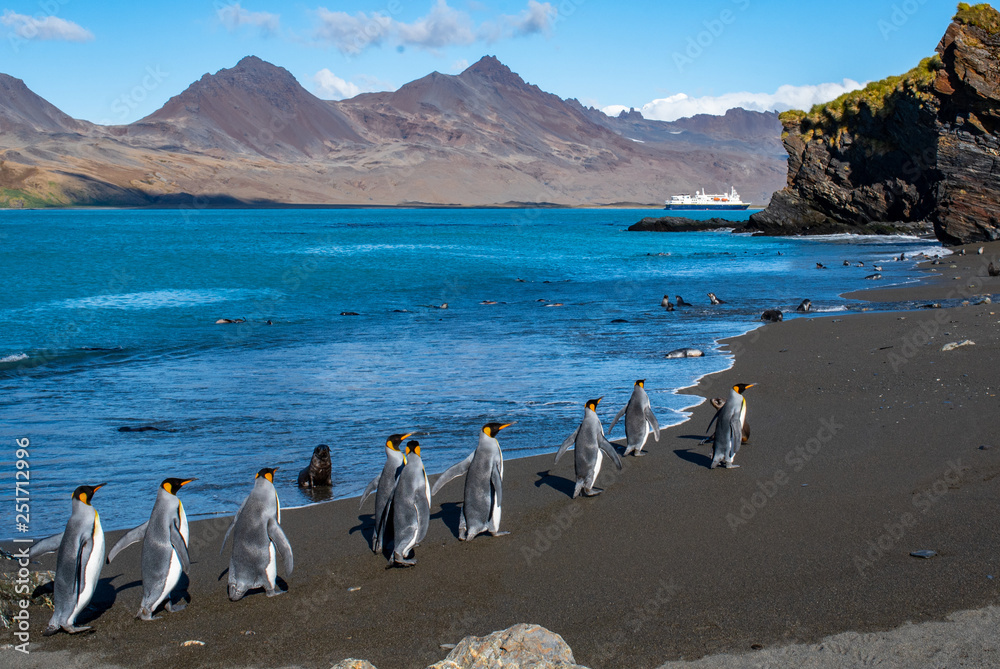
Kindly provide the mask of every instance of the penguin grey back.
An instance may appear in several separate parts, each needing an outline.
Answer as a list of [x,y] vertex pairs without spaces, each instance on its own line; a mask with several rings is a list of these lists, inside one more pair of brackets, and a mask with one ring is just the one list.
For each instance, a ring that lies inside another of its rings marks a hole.
[[715,418],[716,422],[713,459],[710,468],[715,468],[721,465],[727,468],[735,468],[740,466],[733,463],[733,459],[740,447],[742,440],[743,423],[745,418],[746,404],[741,392],[755,384],[736,384],[730,391],[725,404],[718,412]]
[[602,398],[586,402],[584,416],[580,425],[560,446],[555,458],[555,464],[570,447],[574,445],[576,482],[573,498],[577,498],[582,491],[585,496],[596,496],[604,490],[593,487],[602,466],[603,457],[602,452],[612,458],[618,469],[622,467],[620,459],[613,445],[605,438],[602,424],[596,413],[596,408]]
[[420,455],[420,446],[418,442],[412,441],[405,446],[405,464],[396,484],[392,500],[392,506],[394,533],[394,549],[389,565],[410,566],[415,565],[417,560],[410,558],[414,547],[425,537],[429,521],[429,512],[431,491]]
[[273,483],[273,473],[277,468],[266,468],[257,473],[254,487],[235,515],[223,541],[223,548],[231,531],[233,542],[229,573],[229,597],[235,602],[251,589],[264,586],[268,596],[275,596],[283,592],[276,590],[276,553],[281,555],[288,577],[293,573],[293,557],[290,545],[280,525],[280,504]]
[[660,429],[656,418],[652,411],[648,396],[644,389],[644,380],[637,380],[634,385],[632,394],[626,406],[622,408],[614,418],[608,431],[609,435],[623,414],[625,415],[626,446],[625,455],[632,453],[636,456],[641,456],[643,447],[650,432],[652,432],[655,441],[659,441]]
[[374,516],[375,524],[371,542],[372,551],[377,554],[383,550],[386,529],[391,516],[391,502],[397,481],[404,465],[404,457],[401,444],[411,433],[389,435],[385,444],[386,462],[380,474],[371,481],[361,497],[359,509],[371,492],[375,492],[375,512]]

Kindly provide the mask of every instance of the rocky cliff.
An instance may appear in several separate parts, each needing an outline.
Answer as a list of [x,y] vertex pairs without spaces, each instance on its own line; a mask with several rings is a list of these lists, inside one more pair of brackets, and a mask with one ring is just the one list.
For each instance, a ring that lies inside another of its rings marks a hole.
[[946,245],[1000,239],[1000,62],[1000,14],[988,5],[961,5],[934,55],[906,74],[879,81],[806,112],[796,111],[782,113],[783,140],[788,156],[788,185],[774,196],[767,209],[752,216],[748,228],[768,234],[819,234],[837,232],[876,233],[920,228],[921,221],[932,223],[935,234]]

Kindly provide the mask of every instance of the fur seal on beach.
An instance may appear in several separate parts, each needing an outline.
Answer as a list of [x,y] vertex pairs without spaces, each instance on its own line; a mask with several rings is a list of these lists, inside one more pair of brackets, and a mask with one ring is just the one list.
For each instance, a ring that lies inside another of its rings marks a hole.
[[137,618],[147,621],[154,620],[153,614],[160,604],[165,602],[165,611],[172,612],[181,611],[187,606],[183,599],[173,602],[171,596],[182,575],[191,566],[188,551],[189,527],[182,503],[176,495],[180,488],[196,479],[167,478],[161,483],[149,520],[122,536],[111,549],[106,560],[109,564],[124,549],[134,543],[142,541],[141,565],[143,596]]
[[987,268],[988,276],[995,277],[1000,276],[1000,268],[997,268],[991,260]]
[[805,298],[798,306],[795,311],[801,313],[806,313],[810,312],[812,308],[811,304],[811,300]]
[[676,303],[676,307],[687,307],[694,306],[685,301],[680,295],[675,295]]
[[605,437],[601,422],[596,413],[596,409],[602,397],[586,401],[583,420],[580,425],[560,446],[555,457],[555,464],[570,447],[575,445],[575,472],[577,477],[573,497],[578,497],[582,491],[585,496],[595,496],[601,494],[603,489],[593,487],[600,472],[604,452],[610,457],[620,471],[622,467],[621,460],[614,447]]
[[54,582],[53,613],[43,634],[48,637],[62,630],[71,634],[89,630],[87,626],[75,627],[76,618],[91,601],[105,558],[105,539],[98,512],[90,505],[95,492],[106,484],[100,484],[95,486],[77,486],[72,495],[72,510],[64,532],[34,543],[29,550],[29,560],[50,552],[58,551]]
[[471,540],[479,534],[488,531],[493,537],[508,533],[499,531],[502,507],[503,456],[496,436],[499,431],[513,424],[492,422],[483,426],[480,432],[477,448],[464,460],[451,467],[438,477],[431,491],[431,495],[436,494],[446,483],[460,475],[466,474],[462,512],[459,527],[459,541]]
[[869,280],[878,280],[882,279],[882,275],[880,273],[876,273],[864,277],[864,279]]
[[370,482],[360,498],[359,510],[371,492],[376,492],[375,503],[375,525],[371,547],[373,552],[378,554],[382,549],[386,527],[391,517],[391,509],[390,505],[398,478],[405,462],[403,451],[400,444],[413,433],[389,435],[385,443],[386,461],[381,473]]
[[256,474],[254,487],[234,516],[227,530],[220,548],[220,554],[232,532],[233,542],[228,579],[228,594],[231,601],[236,601],[242,598],[249,589],[264,587],[269,598],[284,593],[276,588],[276,554],[280,554],[289,578],[293,571],[293,555],[291,547],[280,525],[280,502],[273,483],[273,474],[279,468],[263,468]]
[[712,305],[716,305],[725,304],[725,302],[717,297],[714,293],[710,292],[708,295]]
[[394,548],[388,566],[408,567],[415,565],[417,561],[411,557],[413,549],[424,539],[428,528],[431,490],[421,458],[421,448],[418,441],[412,440],[405,445],[404,465],[394,490],[392,500],[392,507],[394,531]]
[[768,309],[763,312],[759,320],[766,322],[779,322],[783,320],[783,315],[781,311],[777,309]]
[[634,384],[632,393],[628,402],[615,416],[608,430],[608,435],[612,432],[619,419],[625,414],[626,449],[624,455],[633,454],[638,457],[643,455],[642,450],[651,431],[656,442],[660,435],[660,429],[656,418],[652,411],[648,396],[644,389],[644,380],[637,380]]
[[329,445],[321,444],[314,449],[309,466],[300,471],[297,482],[299,486],[308,488],[319,487],[332,487],[332,465],[330,455]]
[[733,460],[742,443],[743,426],[746,418],[746,402],[742,392],[756,385],[740,383],[733,386],[725,403],[713,419],[716,424],[715,430],[713,459],[710,467],[714,469],[720,465],[726,468],[735,468],[740,466],[734,464]]
[[701,357],[705,354],[701,350],[693,348],[680,348],[667,353],[665,357],[669,359],[695,357]]

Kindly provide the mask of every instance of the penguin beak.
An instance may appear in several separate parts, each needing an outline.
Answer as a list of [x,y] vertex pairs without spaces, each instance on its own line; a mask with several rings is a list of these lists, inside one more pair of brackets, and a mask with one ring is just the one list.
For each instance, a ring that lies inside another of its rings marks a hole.
[[198,479],[194,478],[193,478],[191,479],[184,480],[179,483],[178,487],[182,487],[187,484]]
[[498,432],[503,429],[512,425],[516,423],[513,422],[511,423],[503,424],[498,427],[497,430]]
[[758,384],[754,383],[750,383],[752,384],[747,384],[744,389],[748,389],[753,387]]

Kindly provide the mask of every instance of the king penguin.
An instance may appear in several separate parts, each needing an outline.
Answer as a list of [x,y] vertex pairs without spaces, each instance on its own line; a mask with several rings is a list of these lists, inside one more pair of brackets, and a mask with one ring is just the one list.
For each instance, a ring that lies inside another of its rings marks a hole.
[[413,549],[424,539],[428,528],[431,490],[422,461],[420,443],[414,439],[405,445],[404,466],[398,478],[392,498],[394,534],[394,547],[389,566],[409,567],[415,565],[417,561],[411,557]]
[[233,536],[233,544],[229,570],[228,593],[231,600],[236,601],[242,598],[249,589],[264,587],[269,597],[283,594],[275,586],[277,569],[275,552],[280,553],[289,578],[293,571],[293,556],[291,547],[280,525],[280,504],[273,482],[273,474],[279,468],[263,468],[256,474],[254,487],[240,507],[225,534],[220,551],[224,548],[231,532]]
[[466,474],[463,508],[459,526],[459,541],[471,540],[479,534],[488,531],[493,537],[508,533],[499,531],[502,507],[503,455],[496,437],[500,430],[513,424],[492,422],[483,426],[480,432],[477,448],[464,460],[451,467],[438,477],[431,491],[432,495],[436,494],[446,483],[462,474]]
[[714,440],[714,451],[711,468],[715,468],[721,465],[726,468],[734,468],[740,466],[733,463],[733,458],[738,451],[742,442],[743,425],[745,424],[747,407],[743,392],[756,384],[748,384],[740,383],[733,386],[725,403],[715,416],[716,425]]
[[587,400],[583,419],[580,425],[560,446],[555,457],[555,464],[571,446],[575,445],[575,472],[577,478],[573,498],[578,497],[582,491],[585,496],[597,496],[604,490],[593,487],[601,468],[603,456],[602,451],[612,458],[618,469],[622,468],[621,460],[614,447],[605,437],[602,424],[596,413],[596,408],[602,398]]
[[136,617],[146,621],[154,620],[153,613],[161,603],[165,602],[165,608],[169,613],[183,610],[186,606],[182,598],[173,603],[171,596],[183,573],[191,567],[188,551],[189,528],[184,508],[177,495],[180,488],[196,479],[167,478],[161,483],[149,520],[122,536],[109,552],[107,559],[108,564],[124,549],[137,541],[143,540],[141,564],[143,588],[143,599]]
[[362,495],[359,505],[359,510],[373,490],[376,494],[375,501],[375,527],[372,537],[371,549],[377,555],[382,549],[386,527],[391,517],[390,503],[396,483],[404,465],[404,456],[400,447],[403,441],[413,433],[395,434],[388,437],[385,447],[386,455],[386,462],[380,475],[374,478],[368,485]]
[[57,562],[54,583],[54,611],[43,634],[48,637],[61,629],[71,634],[88,630],[87,626],[76,627],[75,622],[80,613],[88,606],[95,590],[105,558],[105,539],[98,512],[90,505],[95,492],[106,484],[100,484],[95,486],[80,486],[72,493],[72,511],[64,532],[33,544],[29,551],[29,559],[52,552],[57,551]]
[[649,434],[653,432],[654,440],[658,441],[660,433],[658,422],[652,411],[647,393],[644,390],[644,380],[637,380],[634,384],[633,391],[627,404],[615,416],[608,430],[610,435],[621,416],[625,414],[625,427],[627,444],[624,455],[633,454],[638,457],[643,455],[642,450]]

